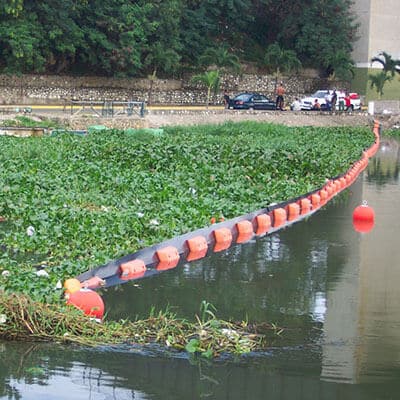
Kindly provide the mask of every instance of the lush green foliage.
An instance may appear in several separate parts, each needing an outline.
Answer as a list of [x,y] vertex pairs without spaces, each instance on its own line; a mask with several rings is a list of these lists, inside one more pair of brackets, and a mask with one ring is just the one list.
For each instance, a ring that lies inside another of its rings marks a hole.
[[291,50],[286,50],[281,48],[278,43],[274,43],[268,47],[265,55],[264,60],[265,64],[274,71],[278,76],[280,72],[290,72],[293,70],[298,70],[301,66],[301,62],[297,57],[295,51]]
[[[105,74],[112,76],[146,76],[157,73],[170,76],[189,69],[196,68],[214,52],[221,49],[227,51],[223,67],[233,67],[237,71],[237,61],[243,62],[252,61],[262,64],[267,47],[276,42],[286,51],[291,51],[303,64],[325,69],[329,72],[346,69],[350,60],[350,54],[355,37],[356,27],[350,11],[352,0],[329,0],[291,1],[289,8],[284,0],[267,0],[249,1],[225,0],[221,1],[155,0],[120,1],[114,0],[65,0],[57,2],[50,0],[39,1],[5,0],[0,5],[0,72],[22,73],[33,72]],[[332,55],[341,53],[341,57],[336,59]],[[228,54],[231,60],[226,64]]]
[[66,128],[55,120],[49,119],[44,119],[38,120],[30,118],[26,116],[17,116],[13,119],[7,119],[0,121],[0,125],[6,127],[10,127],[14,126],[21,127],[41,127],[49,129],[53,128]]
[[377,93],[378,93],[379,99],[383,96],[384,92],[383,90],[386,82],[391,80],[391,78],[387,73],[383,71],[379,71],[378,73],[370,74],[368,75],[368,79],[370,82],[370,87],[371,89],[375,88]]
[[[1,288],[16,291],[27,291],[40,300],[52,301],[60,296],[54,289],[56,282],[144,247],[209,224],[211,217],[231,218],[308,192],[322,185],[326,179],[344,172],[361,154],[362,150],[372,142],[373,136],[368,128],[293,128],[259,123],[248,122],[237,124],[229,123],[213,126],[167,127],[163,136],[144,132],[130,134],[119,131],[105,131],[83,136],[63,134],[54,137],[30,138],[0,137],[0,215],[7,220],[0,224],[0,240],[3,246],[0,261],[1,270],[8,270],[10,274],[0,278]],[[40,277],[35,274],[34,264],[46,264],[49,277]]]

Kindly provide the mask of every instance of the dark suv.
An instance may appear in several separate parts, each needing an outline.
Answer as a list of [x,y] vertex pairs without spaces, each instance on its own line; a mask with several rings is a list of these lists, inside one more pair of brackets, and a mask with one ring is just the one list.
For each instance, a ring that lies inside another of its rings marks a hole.
[[276,110],[276,102],[267,97],[261,94],[257,93],[242,93],[229,100],[229,109],[236,109],[259,110]]

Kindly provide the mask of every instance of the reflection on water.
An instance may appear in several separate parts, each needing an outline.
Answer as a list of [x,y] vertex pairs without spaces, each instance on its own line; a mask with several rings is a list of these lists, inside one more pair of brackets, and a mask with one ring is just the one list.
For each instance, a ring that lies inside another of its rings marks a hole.
[[[146,316],[153,305],[162,310],[169,304],[179,316],[193,318],[203,299],[215,305],[218,317],[274,322],[286,328],[283,338],[273,343],[266,353],[249,355],[238,360],[226,359],[210,362],[189,359],[183,354],[166,354],[164,350],[155,348],[142,353],[135,349],[123,347],[92,350],[51,345],[3,344],[0,350],[0,398],[19,399],[194,399],[202,398],[231,399],[397,399],[400,386],[400,290],[400,247],[398,241],[400,227],[399,142],[383,139],[383,145],[363,176],[331,204],[307,220],[275,234],[261,238],[150,278],[107,289],[103,294],[109,316],[116,318]],[[375,209],[375,228],[368,235],[355,232],[352,225],[352,212],[364,199]]]

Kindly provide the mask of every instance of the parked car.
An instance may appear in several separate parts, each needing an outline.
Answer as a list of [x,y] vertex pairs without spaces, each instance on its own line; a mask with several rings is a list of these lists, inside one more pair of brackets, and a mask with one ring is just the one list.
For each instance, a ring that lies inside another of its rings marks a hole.
[[276,110],[276,105],[275,101],[271,99],[264,95],[257,93],[241,93],[229,101],[229,109],[236,109],[259,110]]
[[[301,110],[310,110],[312,109],[316,99],[318,99],[318,103],[320,104],[322,110],[327,110],[326,102],[327,98],[330,102],[333,90],[318,90],[310,96],[301,99]],[[352,92],[354,93],[349,93],[350,97],[351,106],[353,110],[361,110],[361,100],[359,94]],[[339,104],[340,100],[343,100],[346,94],[344,91],[336,90],[337,98],[336,109],[339,110]]]

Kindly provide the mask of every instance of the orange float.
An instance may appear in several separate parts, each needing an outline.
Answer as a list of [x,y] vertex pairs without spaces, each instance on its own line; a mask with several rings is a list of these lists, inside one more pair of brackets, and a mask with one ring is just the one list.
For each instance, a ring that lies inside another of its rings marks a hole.
[[254,233],[253,226],[251,222],[247,220],[243,220],[245,221],[241,221],[236,224],[236,227],[238,234],[236,241],[238,243],[243,243],[249,240],[253,237]]
[[123,280],[128,280],[140,278],[140,277],[145,276],[144,275],[146,271],[146,267],[144,261],[140,259],[136,259],[121,264],[120,267],[120,279]]
[[300,214],[300,208],[299,204],[295,203],[289,203],[287,207],[288,221],[292,221],[298,218]]
[[311,205],[311,200],[307,198],[304,198],[300,200],[300,204],[301,214],[303,215],[308,213],[311,211],[312,203]]
[[202,258],[206,256],[208,250],[208,246],[206,238],[203,236],[196,236],[186,241],[186,244],[189,250],[189,252],[187,256],[187,261],[193,261]]
[[[319,191],[319,193],[321,201],[321,204],[325,204],[328,200],[329,194],[329,190],[323,189]],[[332,188],[330,185],[330,191],[332,194]]]
[[214,251],[215,252],[217,252],[225,250],[229,248],[232,242],[232,232],[227,228],[220,228],[213,231],[213,232],[215,240]]
[[[320,192],[322,202],[326,202],[328,198],[332,197],[335,193],[336,186],[331,183],[330,183],[326,185],[325,186]],[[326,197],[322,195],[321,194],[322,191],[326,191],[327,193]]]
[[92,290],[88,289],[81,289],[81,290],[71,293],[67,295],[67,304],[75,307],[81,310],[85,315],[99,319],[102,319],[104,315],[104,303],[100,295],[96,292]]
[[282,226],[282,225],[286,223],[287,219],[287,214],[285,209],[283,208],[277,208],[273,210],[273,226],[276,227]]
[[82,282],[81,285],[82,288],[95,289],[104,286],[106,283],[106,281],[98,276],[94,276]]
[[315,209],[320,206],[321,200],[321,198],[319,194],[318,194],[315,193],[311,195],[311,201],[313,209]]
[[171,246],[167,246],[167,247],[160,249],[156,251],[156,255],[159,261],[156,268],[158,270],[166,270],[171,269],[177,266],[178,263],[180,258],[179,253],[176,247]]
[[261,215],[257,215],[255,219],[257,228],[256,231],[256,235],[261,235],[266,233],[270,230],[271,226],[271,219],[269,215],[267,214],[259,214]]

